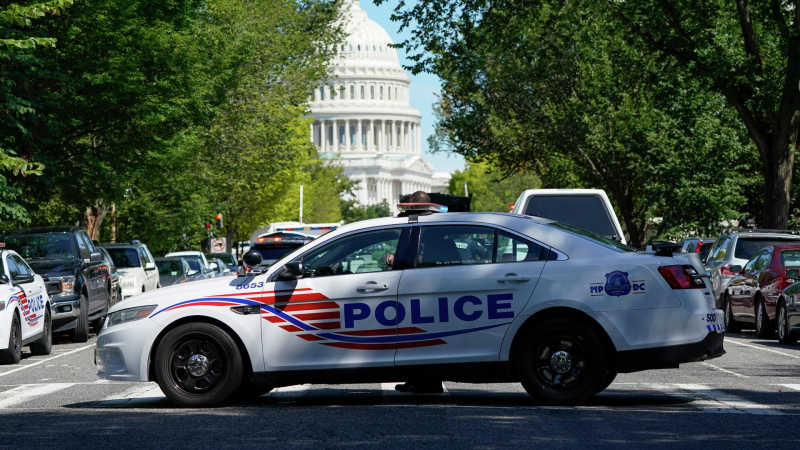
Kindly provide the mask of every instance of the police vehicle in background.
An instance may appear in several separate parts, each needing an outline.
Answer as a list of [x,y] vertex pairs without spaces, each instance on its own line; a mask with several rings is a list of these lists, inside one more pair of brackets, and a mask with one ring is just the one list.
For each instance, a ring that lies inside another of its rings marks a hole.
[[35,273],[17,253],[0,247],[0,364],[17,364],[21,358],[22,347],[27,345],[33,355],[50,355],[52,346],[52,322],[50,301],[43,278]]
[[535,401],[550,405],[578,405],[606,388],[619,373],[675,367],[682,363],[712,359],[724,354],[721,311],[713,309],[713,296],[700,275],[702,266],[696,254],[680,254],[675,244],[655,245],[642,253],[606,237],[548,219],[510,214],[474,213],[432,214],[427,206],[404,205],[404,216],[371,220],[345,225],[293,251],[265,270],[259,252],[249,252],[244,258],[251,271],[245,276],[194,283],[140,296],[130,303],[113,308],[96,342],[98,376],[114,381],[156,381],[169,399],[182,406],[214,406],[244,392],[257,395],[276,387],[306,383],[350,383],[403,381],[520,382]]

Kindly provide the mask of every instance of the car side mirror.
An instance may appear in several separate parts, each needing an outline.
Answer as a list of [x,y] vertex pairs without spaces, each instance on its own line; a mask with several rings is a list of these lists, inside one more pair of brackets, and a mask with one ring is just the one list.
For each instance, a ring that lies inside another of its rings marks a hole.
[[98,262],[103,261],[103,254],[100,252],[91,252],[90,255],[90,262]]
[[209,266],[211,269],[215,269],[215,271],[218,267],[218,265],[217,264],[212,262],[212,263],[209,264]]
[[260,266],[263,261],[263,257],[260,252],[254,250],[250,250],[243,256],[242,263],[247,269],[252,270]]
[[190,270],[187,274],[187,276],[193,276],[199,273],[197,272],[199,271],[194,270]]
[[798,269],[787,269],[786,272],[786,278],[788,279],[792,279],[796,280],[800,279],[800,270]]
[[7,284],[8,284],[10,280],[9,280],[8,276],[4,273],[0,273],[0,282]]
[[144,267],[144,269],[150,271],[150,270],[154,270],[156,269],[156,265],[153,263],[146,263]]
[[32,283],[35,281],[35,277],[33,275],[21,274],[14,277],[13,282],[14,285]]
[[284,271],[278,276],[282,279],[287,280],[297,279],[302,278],[303,274],[303,265],[302,261],[292,261],[284,265]]

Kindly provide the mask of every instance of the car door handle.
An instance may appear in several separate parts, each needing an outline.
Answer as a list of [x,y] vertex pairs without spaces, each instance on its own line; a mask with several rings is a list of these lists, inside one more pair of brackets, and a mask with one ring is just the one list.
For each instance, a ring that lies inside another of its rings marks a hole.
[[520,276],[519,276],[515,274],[511,273],[499,278],[498,277],[498,282],[526,282],[530,280],[530,277]]
[[375,282],[369,282],[364,285],[358,286],[356,291],[368,293],[383,291],[388,289],[390,287],[386,284],[379,284]]

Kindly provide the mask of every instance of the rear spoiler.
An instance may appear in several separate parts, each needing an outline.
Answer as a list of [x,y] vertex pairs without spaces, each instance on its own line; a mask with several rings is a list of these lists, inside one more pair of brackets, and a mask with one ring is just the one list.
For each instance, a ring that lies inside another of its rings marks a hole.
[[679,252],[681,248],[680,244],[673,243],[665,241],[653,241],[646,244],[646,248],[640,249],[648,252],[652,251],[658,256],[663,256],[672,257],[674,252]]

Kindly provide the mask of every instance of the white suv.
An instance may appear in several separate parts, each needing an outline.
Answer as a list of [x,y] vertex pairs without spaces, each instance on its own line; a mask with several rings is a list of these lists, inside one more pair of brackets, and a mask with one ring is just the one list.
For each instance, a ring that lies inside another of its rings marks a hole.
[[120,275],[120,284],[123,300],[138,294],[156,289],[161,287],[159,274],[152,255],[146,246],[138,241],[132,241],[127,244],[108,244],[103,246],[111,257]]

